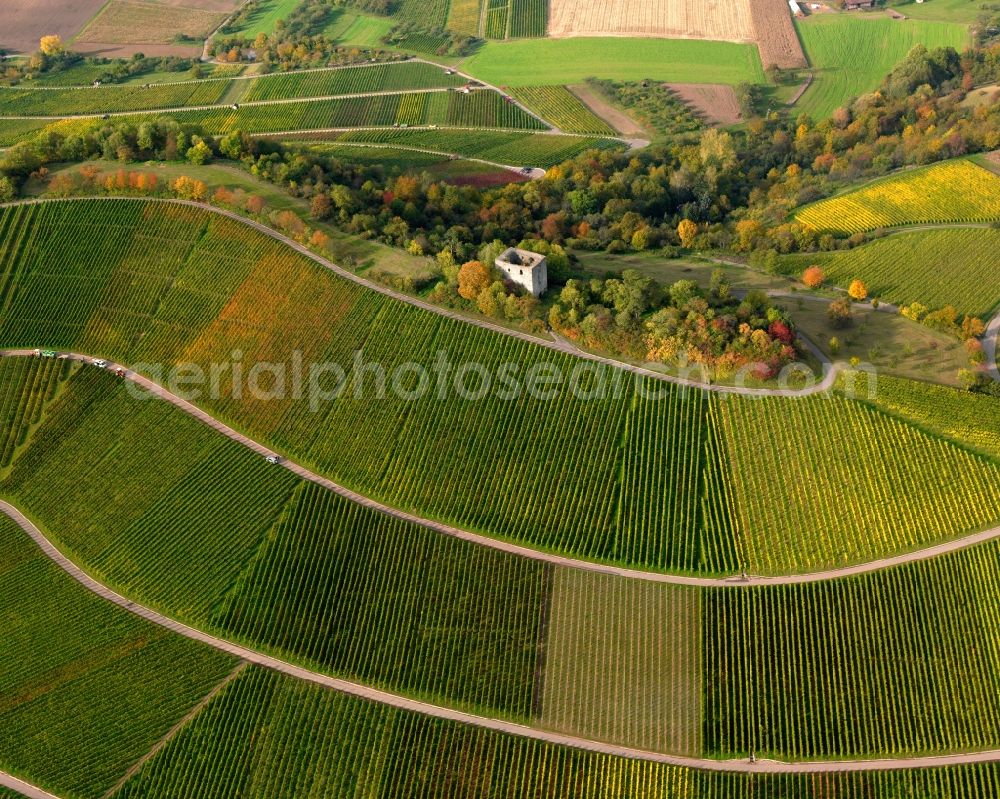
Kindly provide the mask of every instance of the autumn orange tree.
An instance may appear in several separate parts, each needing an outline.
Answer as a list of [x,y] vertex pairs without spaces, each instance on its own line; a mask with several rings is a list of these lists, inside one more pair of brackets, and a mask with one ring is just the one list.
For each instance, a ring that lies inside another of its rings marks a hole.
[[458,274],[458,289],[460,296],[468,300],[475,300],[483,290],[489,287],[491,280],[490,271],[486,265],[479,261],[469,261],[462,265]]
[[802,277],[802,281],[808,288],[813,289],[817,288],[822,285],[825,279],[825,274],[823,269],[817,265],[813,265],[804,270]]

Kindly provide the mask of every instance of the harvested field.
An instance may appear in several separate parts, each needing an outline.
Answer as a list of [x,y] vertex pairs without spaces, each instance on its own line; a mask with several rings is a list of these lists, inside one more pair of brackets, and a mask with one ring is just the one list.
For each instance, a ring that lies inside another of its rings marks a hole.
[[170,2],[155,2],[151,0],[113,0],[86,26],[77,39],[82,43],[132,44],[178,44],[190,46],[190,42],[176,42],[178,36],[202,41],[218,27],[233,9],[232,0],[204,0],[186,5]]
[[2,25],[0,29],[0,47],[13,52],[32,52],[37,50],[40,36],[58,33],[65,41],[77,33],[84,24],[100,10],[104,0],[4,0],[2,11]]
[[784,0],[749,0],[751,15],[762,62],[765,69],[771,66],[776,66],[783,69],[806,67],[807,62],[793,22],[788,3]]
[[700,115],[707,122],[714,125],[727,125],[734,124],[743,120],[733,86],[721,84],[696,84],[668,83],[667,87],[679,99]]
[[710,0],[706,3],[695,0],[552,0],[548,35],[555,38],[578,36],[636,36],[707,39],[741,42],[752,42],[756,36],[751,16],[750,0]]

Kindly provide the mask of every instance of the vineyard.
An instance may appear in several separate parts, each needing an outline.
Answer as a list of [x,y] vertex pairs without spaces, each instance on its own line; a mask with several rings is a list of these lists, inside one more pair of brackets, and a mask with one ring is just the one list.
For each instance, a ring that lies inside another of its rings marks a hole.
[[[998,465],[851,399],[740,401],[658,385],[659,396],[610,367],[591,365],[584,385],[602,387],[593,398],[575,398],[565,385],[552,398],[504,397],[491,390],[473,401],[452,396],[447,384],[413,400],[391,393],[373,402],[373,380],[348,380],[342,397],[315,407],[292,396],[255,401],[235,395],[224,378],[218,399],[203,401],[210,411],[342,483],[395,507],[493,535],[588,558],[671,571],[730,574],[744,566],[768,574],[853,562],[941,540],[997,522]],[[52,346],[145,363],[209,362],[238,349],[248,360],[286,363],[296,349],[306,363],[351,364],[359,348],[390,375],[404,363],[431,364],[443,349],[454,363],[476,363],[495,375],[501,363],[547,363],[569,375],[579,360],[382,297],[339,279],[237,222],[192,209],[137,201],[81,202],[4,210],[15,253],[0,264],[12,301],[0,319],[0,345]],[[787,452],[801,452],[794,475],[770,479],[788,470]],[[516,448],[510,445],[513,418],[518,419]],[[843,441],[852,441],[852,458],[841,455]],[[372,330],[396,330],[394,336],[370,336]]]
[[[545,125],[516,106],[507,102],[496,92],[482,90],[468,93],[433,90],[426,92],[350,97],[318,101],[308,101],[258,105],[241,105],[238,109],[224,108],[175,112],[171,115],[176,121],[201,125],[210,134],[223,134],[236,130],[254,133],[267,133],[300,130],[318,130],[339,128],[444,125],[477,128],[503,128],[527,130],[544,130]],[[133,121],[138,123],[143,118],[134,116]]]
[[513,96],[537,114],[565,132],[581,134],[615,136],[616,132],[564,86],[548,86],[546,87],[524,87],[512,90]]
[[917,301],[934,310],[951,304],[959,313],[987,317],[1000,303],[1000,276],[995,267],[995,253],[1000,251],[1000,230],[976,229],[947,229],[904,233],[877,240],[858,248],[826,253],[782,257],[782,271],[798,276],[810,265],[816,264],[822,267],[828,280],[845,288],[855,279],[864,280],[870,295],[900,305]]
[[389,91],[459,87],[465,83],[465,79],[455,74],[449,75],[440,67],[428,63],[412,61],[378,65],[367,67],[354,67],[326,70],[268,75],[248,82],[249,86],[242,96],[242,101],[256,101]]
[[[492,714],[526,719],[531,715],[541,610],[550,578],[541,564],[450,538],[357,506],[322,488],[300,481],[163,402],[134,400],[117,379],[96,369],[83,369],[2,487],[106,583],[176,618],[325,671],[441,702],[485,709]],[[83,473],[65,468],[67,463],[102,464]]]
[[5,119],[0,116],[0,147],[8,147],[14,145],[23,139],[29,134],[42,128],[47,124],[47,120],[19,119]]
[[19,447],[25,443],[29,433],[41,420],[46,407],[54,398],[70,371],[69,365],[51,360],[37,361],[16,360],[0,362],[0,469],[6,469],[12,462]]
[[966,160],[945,162],[892,175],[861,188],[802,208],[794,215],[798,221],[816,230],[847,234],[901,225],[970,222],[988,222],[1000,220],[1000,177]]
[[149,110],[187,106],[210,105],[220,102],[230,85],[230,80],[206,80],[181,83],[110,85],[97,88],[39,89],[27,89],[0,87],[0,115],[62,116]]
[[[732,460],[730,482],[735,499],[738,533],[750,569],[757,573],[808,570],[839,563],[870,561],[889,551],[911,550],[955,535],[956,531],[984,528],[997,521],[996,491],[1000,483],[1000,463],[973,455],[947,441],[931,437],[914,426],[845,397],[774,400],[763,403],[733,397],[719,404],[721,424]],[[781,480],[753,479],[755,474],[783,476]],[[844,442],[850,442],[850,458],[842,457]]]
[[877,397],[869,402],[882,410],[899,417],[930,432],[1000,461],[1000,399],[983,394],[972,394],[945,387],[881,375],[879,379]]
[[952,750],[971,751],[995,747],[1000,729],[1000,704],[997,693],[997,632],[1000,627],[1000,545],[991,544],[855,579],[801,586],[707,592],[705,601],[706,749],[720,754],[775,753],[795,759]]
[[554,746],[385,708],[252,668],[235,680],[116,795],[117,799],[184,799],[195,794],[206,799],[296,799],[303,795],[297,786],[310,785],[330,796],[417,797],[432,799],[467,796],[602,799],[625,796],[702,797],[709,799],[752,795],[761,799],[834,795],[840,799],[896,799],[901,796],[979,799],[1000,790],[1000,767],[992,764],[883,772],[792,775],[739,775],[702,772],[641,760],[630,760]]
[[52,564],[19,527],[5,516],[0,517],[0,590],[5,598],[4,612],[0,617],[0,769],[12,770],[25,779],[65,795],[99,797],[176,722],[234,667],[233,660],[159,629],[95,597]]
[[372,130],[337,133],[337,140],[344,142],[366,142],[428,149],[482,159],[493,162],[518,166],[535,166],[545,168],[564,162],[589,149],[609,149],[621,146],[620,142],[611,139],[501,131],[439,130]]

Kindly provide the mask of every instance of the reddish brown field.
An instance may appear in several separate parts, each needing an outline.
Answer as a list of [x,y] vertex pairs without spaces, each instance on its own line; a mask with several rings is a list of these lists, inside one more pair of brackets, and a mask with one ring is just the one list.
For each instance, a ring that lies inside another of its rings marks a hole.
[[715,125],[730,125],[741,121],[742,117],[733,87],[719,84],[667,84],[668,89],[709,123]]
[[0,0],[0,47],[13,52],[27,53],[37,51],[40,37],[51,34],[60,35],[65,41],[75,35],[100,9],[105,0]]
[[765,69],[773,65],[783,69],[807,67],[806,59],[796,32],[787,0],[749,0],[753,25],[762,63]]

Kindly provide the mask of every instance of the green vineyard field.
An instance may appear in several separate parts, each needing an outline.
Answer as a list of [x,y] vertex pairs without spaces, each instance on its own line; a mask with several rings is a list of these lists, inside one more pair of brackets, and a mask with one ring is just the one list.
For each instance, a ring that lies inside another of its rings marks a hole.
[[[99,370],[85,367],[41,427],[1,490],[49,529],[63,548],[87,564],[104,582],[176,618],[339,675],[445,703],[484,709],[491,714],[526,719],[531,715],[541,612],[550,578],[541,564],[463,542],[355,505],[325,489],[300,481],[163,402],[133,398],[119,380]],[[66,469],[66,463],[103,464],[85,471]],[[116,444],[130,442],[125,452]]]
[[141,756],[236,665],[233,659],[161,630],[93,596],[52,564],[19,527],[4,515],[0,519],[0,588],[5,598],[4,613],[0,615],[0,768],[65,796],[100,797]]
[[[202,125],[208,133],[222,134],[237,130],[253,133],[266,133],[299,130],[321,130],[331,128],[411,126],[436,124],[441,125],[532,130],[542,130],[546,126],[514,105],[506,103],[500,95],[491,91],[477,91],[467,94],[457,92],[431,91],[430,92],[350,97],[337,99],[260,105],[242,105],[238,109],[224,108],[175,112],[171,116],[178,122]],[[138,123],[142,117],[132,117]]]
[[581,101],[564,86],[548,86],[546,87],[520,87],[512,90],[513,96],[543,118],[565,132],[581,134],[614,136],[617,132],[596,115]]
[[245,102],[292,98],[313,97],[371,92],[458,87],[465,83],[465,79],[457,75],[447,75],[441,67],[423,62],[402,62],[366,67],[354,67],[319,71],[295,72],[265,76],[251,81],[241,100]]
[[546,168],[564,162],[589,149],[608,149],[622,146],[619,142],[611,139],[500,131],[481,131],[439,129],[435,130],[370,130],[334,133],[338,141],[395,144],[406,147],[424,148],[518,166],[535,166]]
[[782,257],[782,271],[798,276],[809,264],[822,266],[828,280],[845,288],[855,279],[864,280],[870,295],[900,305],[919,302],[934,310],[952,304],[960,313],[986,317],[1000,304],[1000,275],[995,267],[995,255],[1000,249],[1000,230],[973,228],[969,229],[946,229],[897,234],[854,249],[826,253],[793,255]]
[[[996,523],[1000,465],[849,398],[747,401],[635,380],[610,367],[590,364],[581,384],[589,392],[575,397],[565,382],[551,397],[522,395],[512,400],[492,391],[476,400],[460,399],[445,382],[417,399],[391,393],[376,400],[378,379],[364,371],[348,381],[340,398],[315,407],[291,396],[254,401],[233,395],[230,379],[223,377],[218,398],[201,400],[209,411],[353,489],[401,509],[506,539],[587,558],[670,571],[729,574],[744,566],[765,573],[804,570],[854,562],[945,539]],[[542,362],[570,377],[580,360],[398,302],[346,282],[238,222],[191,208],[138,201],[80,201],[9,210],[13,255],[4,256],[0,280],[12,299],[0,319],[0,345],[74,349],[136,363],[210,362],[238,350],[248,359],[287,364],[295,351],[304,363],[334,363],[350,372],[358,351],[390,376],[406,363],[432,364],[443,350],[452,364],[477,363],[493,375],[508,361],[524,370]],[[801,452],[796,473],[781,480],[790,452]],[[853,458],[842,457],[841,442],[851,440]]]
[[206,80],[186,83],[139,85],[112,85],[95,88],[41,89],[0,88],[0,115],[14,115],[63,116],[172,108],[193,105],[211,105],[220,102],[230,85],[230,80]]
[[824,796],[852,799],[945,796],[955,799],[979,799],[1000,790],[1000,768],[995,764],[883,772],[792,775],[739,775],[702,772],[641,760],[630,760],[554,746],[401,712],[339,695],[252,668],[235,680],[185,729],[116,794],[116,799],[185,799],[194,793],[207,799],[297,799],[304,795],[298,785],[313,785],[315,795],[426,799],[473,796],[489,799],[527,795],[541,799],[612,799],[616,797],[701,797],[705,799],[745,796],[767,799]]

